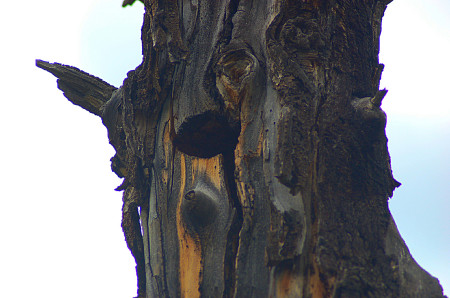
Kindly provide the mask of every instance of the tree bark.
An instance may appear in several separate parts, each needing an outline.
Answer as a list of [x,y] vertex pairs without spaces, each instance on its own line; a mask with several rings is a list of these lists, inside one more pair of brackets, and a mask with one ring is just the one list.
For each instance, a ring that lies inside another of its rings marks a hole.
[[415,263],[397,230],[387,203],[398,183],[392,176],[385,132],[386,116],[379,106],[387,90],[378,90],[383,66],[378,60],[381,20],[389,0],[357,1],[284,0],[236,1],[177,0],[157,1],[146,0],[142,32],[143,62],[127,78],[119,89],[70,67],[38,61],[37,65],[58,76],[58,85],[71,101],[102,117],[116,154],[112,159],[112,170],[125,180],[118,190],[124,190],[123,228],[128,246],[137,262],[138,297],[443,297],[438,281]]

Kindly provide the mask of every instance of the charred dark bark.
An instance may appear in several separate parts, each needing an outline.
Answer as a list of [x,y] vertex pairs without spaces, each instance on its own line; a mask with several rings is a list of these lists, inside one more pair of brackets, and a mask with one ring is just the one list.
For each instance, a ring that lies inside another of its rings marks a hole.
[[397,230],[386,203],[399,183],[392,176],[385,132],[386,116],[379,106],[387,90],[378,90],[383,66],[378,60],[381,20],[389,0],[359,1],[186,1],[182,0],[154,1],[147,0],[142,32],[143,63],[130,73],[119,90],[72,68],[38,61],[38,65],[59,77],[59,86],[71,101],[102,117],[116,154],[112,159],[112,170],[125,180],[118,190],[124,190],[123,227],[128,245],[136,260],[140,297],[442,297],[442,289],[437,281],[415,263]]

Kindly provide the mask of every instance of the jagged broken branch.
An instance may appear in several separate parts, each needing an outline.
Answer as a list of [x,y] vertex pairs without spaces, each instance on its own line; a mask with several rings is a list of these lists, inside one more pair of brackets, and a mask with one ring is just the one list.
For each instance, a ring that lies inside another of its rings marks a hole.
[[96,115],[101,117],[101,108],[110,98],[113,92],[117,88],[111,85],[97,77],[91,75],[75,67],[70,66],[57,63],[51,63],[41,60],[36,60],[36,66],[51,73],[58,78],[57,82],[58,88],[64,92],[64,96],[71,102]]

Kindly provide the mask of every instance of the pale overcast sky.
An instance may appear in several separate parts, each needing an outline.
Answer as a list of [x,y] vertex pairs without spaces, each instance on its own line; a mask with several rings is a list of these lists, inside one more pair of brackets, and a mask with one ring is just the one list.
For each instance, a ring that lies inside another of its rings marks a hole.
[[[141,61],[140,30],[144,5],[140,3],[121,9],[121,0],[37,1],[4,2],[0,11],[1,45],[0,63],[2,115],[0,122],[2,138],[0,184],[1,188],[0,231],[2,238],[0,249],[0,297],[133,297],[136,292],[134,262],[125,244],[121,228],[121,194],[112,190],[122,182],[110,170],[110,159],[114,152],[108,142],[106,131],[99,118],[69,103],[58,89],[53,76],[35,67],[35,58],[76,66],[119,87],[129,70],[134,69]],[[382,105],[388,116],[387,131],[394,175],[403,185],[395,191],[390,207],[402,235],[418,263],[441,281],[446,293],[450,295],[450,185],[450,97],[448,93],[450,61],[450,0],[395,0],[388,7],[383,23],[380,61],[386,65],[381,86],[390,90]]]

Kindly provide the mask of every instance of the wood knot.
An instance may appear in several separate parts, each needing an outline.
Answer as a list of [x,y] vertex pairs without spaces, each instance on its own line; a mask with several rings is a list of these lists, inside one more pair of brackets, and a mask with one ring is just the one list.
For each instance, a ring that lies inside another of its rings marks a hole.
[[187,192],[184,197],[181,207],[183,220],[188,231],[193,232],[198,235],[201,236],[207,229],[216,219],[218,215],[218,207],[216,202],[217,198],[214,198],[214,194],[211,193],[205,190],[198,189],[194,189]]
[[259,64],[257,58],[251,53],[249,49],[239,49],[230,51],[222,55],[222,56],[215,67],[216,77],[216,85],[224,100],[226,109],[229,110],[239,110],[239,106],[243,99],[248,96],[248,92],[250,91],[252,82],[256,74]]
[[321,33],[321,29],[318,24],[315,20],[307,19],[301,16],[293,19],[288,20],[282,27],[280,35],[282,42],[286,45],[292,46],[300,52],[321,51],[326,47],[324,35]]

